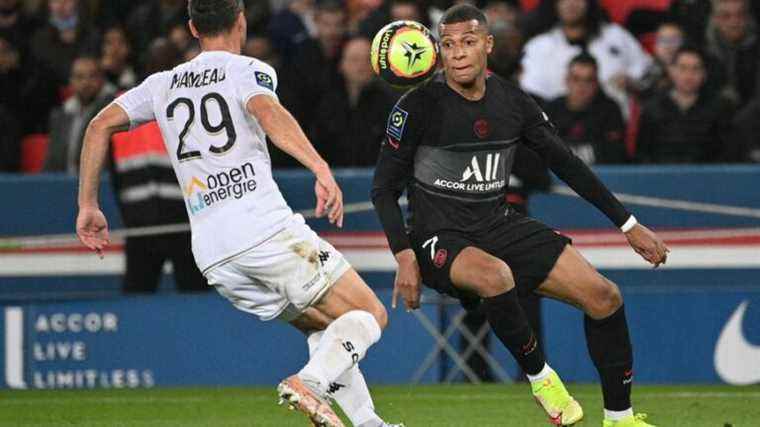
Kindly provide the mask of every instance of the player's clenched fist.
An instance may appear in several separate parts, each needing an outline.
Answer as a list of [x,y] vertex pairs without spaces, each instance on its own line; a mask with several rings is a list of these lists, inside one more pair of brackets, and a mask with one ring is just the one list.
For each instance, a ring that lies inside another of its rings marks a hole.
[[647,261],[657,267],[661,264],[665,264],[667,260],[667,255],[670,251],[660,237],[643,225],[638,224],[625,234],[632,248]]
[[396,308],[398,295],[400,294],[405,304],[406,310],[412,310],[420,307],[421,281],[419,266],[414,253],[411,249],[406,249],[395,255],[399,265],[396,275],[392,299],[392,308]]

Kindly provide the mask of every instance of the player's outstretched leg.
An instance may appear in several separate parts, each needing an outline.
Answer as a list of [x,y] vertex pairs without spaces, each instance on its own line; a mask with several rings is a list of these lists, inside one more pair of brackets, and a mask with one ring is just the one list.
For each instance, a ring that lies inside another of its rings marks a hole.
[[330,384],[361,360],[370,346],[379,340],[382,330],[387,323],[387,312],[375,295],[353,269],[349,268],[335,283],[324,297],[313,307],[326,316],[334,319],[325,330],[317,348],[307,364],[299,373],[284,380],[278,387],[280,398],[308,415],[312,421],[321,426],[342,427],[342,423],[329,406],[327,398]]
[[[357,363],[339,376],[328,388],[328,395],[335,400],[355,427],[403,427],[403,424],[389,424],[382,420],[376,413],[373,401],[365,380]],[[310,334],[307,341],[310,355],[315,353],[324,334],[323,330]]]
[[604,418],[603,427],[653,427],[645,422],[646,414],[634,414],[631,402],[631,392],[633,377],[633,353],[621,294],[617,286],[597,272],[582,256],[576,249],[567,245],[546,279],[537,290],[547,296],[567,302],[583,309],[585,313],[584,326],[588,349],[592,360],[600,376],[604,402]]
[[530,380],[534,397],[538,403],[548,414],[550,422],[556,425],[571,425],[581,420],[583,416],[582,408],[574,398],[569,394],[558,375],[547,364],[536,337],[519,302],[512,272],[505,262],[475,247],[467,247],[460,252],[452,263],[450,274],[452,283],[459,289],[474,293],[482,298],[484,311],[489,322],[496,335],[513,356]]

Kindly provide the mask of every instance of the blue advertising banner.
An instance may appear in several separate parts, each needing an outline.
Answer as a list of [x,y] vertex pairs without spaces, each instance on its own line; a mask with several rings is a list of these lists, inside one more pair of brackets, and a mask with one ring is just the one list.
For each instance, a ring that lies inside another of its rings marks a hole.
[[[265,323],[234,309],[218,295],[210,295],[134,297],[109,300],[5,306],[0,328],[5,334],[0,349],[5,355],[4,386],[15,388],[116,388],[195,385],[273,385],[283,377],[298,370],[307,360],[305,338],[294,329],[277,321]],[[708,283],[708,278],[721,279],[714,271],[672,270],[650,275],[642,270],[640,278],[651,285],[622,286],[635,352],[636,380],[640,383],[713,383],[748,384],[760,382],[760,287],[755,279],[760,271],[726,271],[725,280]],[[414,315],[398,310],[389,310],[390,326],[360,366],[371,383],[410,383],[435,346],[435,341]],[[548,361],[569,381],[594,382],[598,380],[586,349],[581,312],[566,305],[547,300],[543,314]],[[461,308],[448,304],[443,312],[435,304],[424,304],[423,313],[432,324],[440,327],[442,312],[451,320]],[[490,351],[506,372],[516,375],[515,363],[493,336]],[[429,382],[440,380],[441,360],[437,356],[419,380]],[[390,290],[380,290],[381,299],[389,307]],[[459,334],[452,335],[448,342],[455,350],[459,345]]]
[[[226,385],[275,384],[283,378],[298,371],[308,359],[305,337],[289,325],[276,321],[264,323],[252,316],[237,310],[215,292],[205,295],[141,297],[130,297],[108,300],[5,306],[0,328],[5,333],[0,348],[4,355],[4,386],[14,388],[54,389],[59,388],[125,388],[188,385]],[[361,364],[367,378],[375,382],[400,383],[408,381],[416,368],[415,361],[420,361],[433,344],[432,339],[423,329],[409,325],[415,320],[409,315],[398,311],[390,313],[391,322],[383,340]],[[423,309],[432,319],[436,316],[435,306]],[[435,368],[422,380],[429,382],[435,379]]]

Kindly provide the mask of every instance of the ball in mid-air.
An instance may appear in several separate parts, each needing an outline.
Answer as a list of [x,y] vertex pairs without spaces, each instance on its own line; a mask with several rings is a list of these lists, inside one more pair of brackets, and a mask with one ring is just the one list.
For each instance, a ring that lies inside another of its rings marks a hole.
[[380,77],[392,85],[402,87],[415,85],[429,78],[435,72],[438,56],[438,46],[430,31],[423,25],[414,21],[395,21],[385,26],[375,35],[371,47],[371,62],[374,72]]

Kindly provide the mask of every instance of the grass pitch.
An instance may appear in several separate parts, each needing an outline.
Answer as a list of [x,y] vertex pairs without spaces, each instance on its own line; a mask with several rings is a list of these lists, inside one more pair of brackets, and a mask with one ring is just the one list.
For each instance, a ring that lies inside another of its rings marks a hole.
[[[0,426],[228,426],[305,427],[309,425],[302,415],[275,405],[275,392],[273,388],[198,388],[137,390],[39,391],[0,391]],[[408,427],[459,426],[547,426],[545,419],[531,397],[527,384],[511,385],[398,386],[373,388],[377,411],[389,422],[404,421]],[[650,413],[649,420],[660,427],[753,427],[760,426],[760,386],[744,387],[714,386],[635,386],[634,402],[638,411]],[[569,384],[569,389],[583,405],[586,415],[580,426],[601,426],[601,397],[597,386]]]

